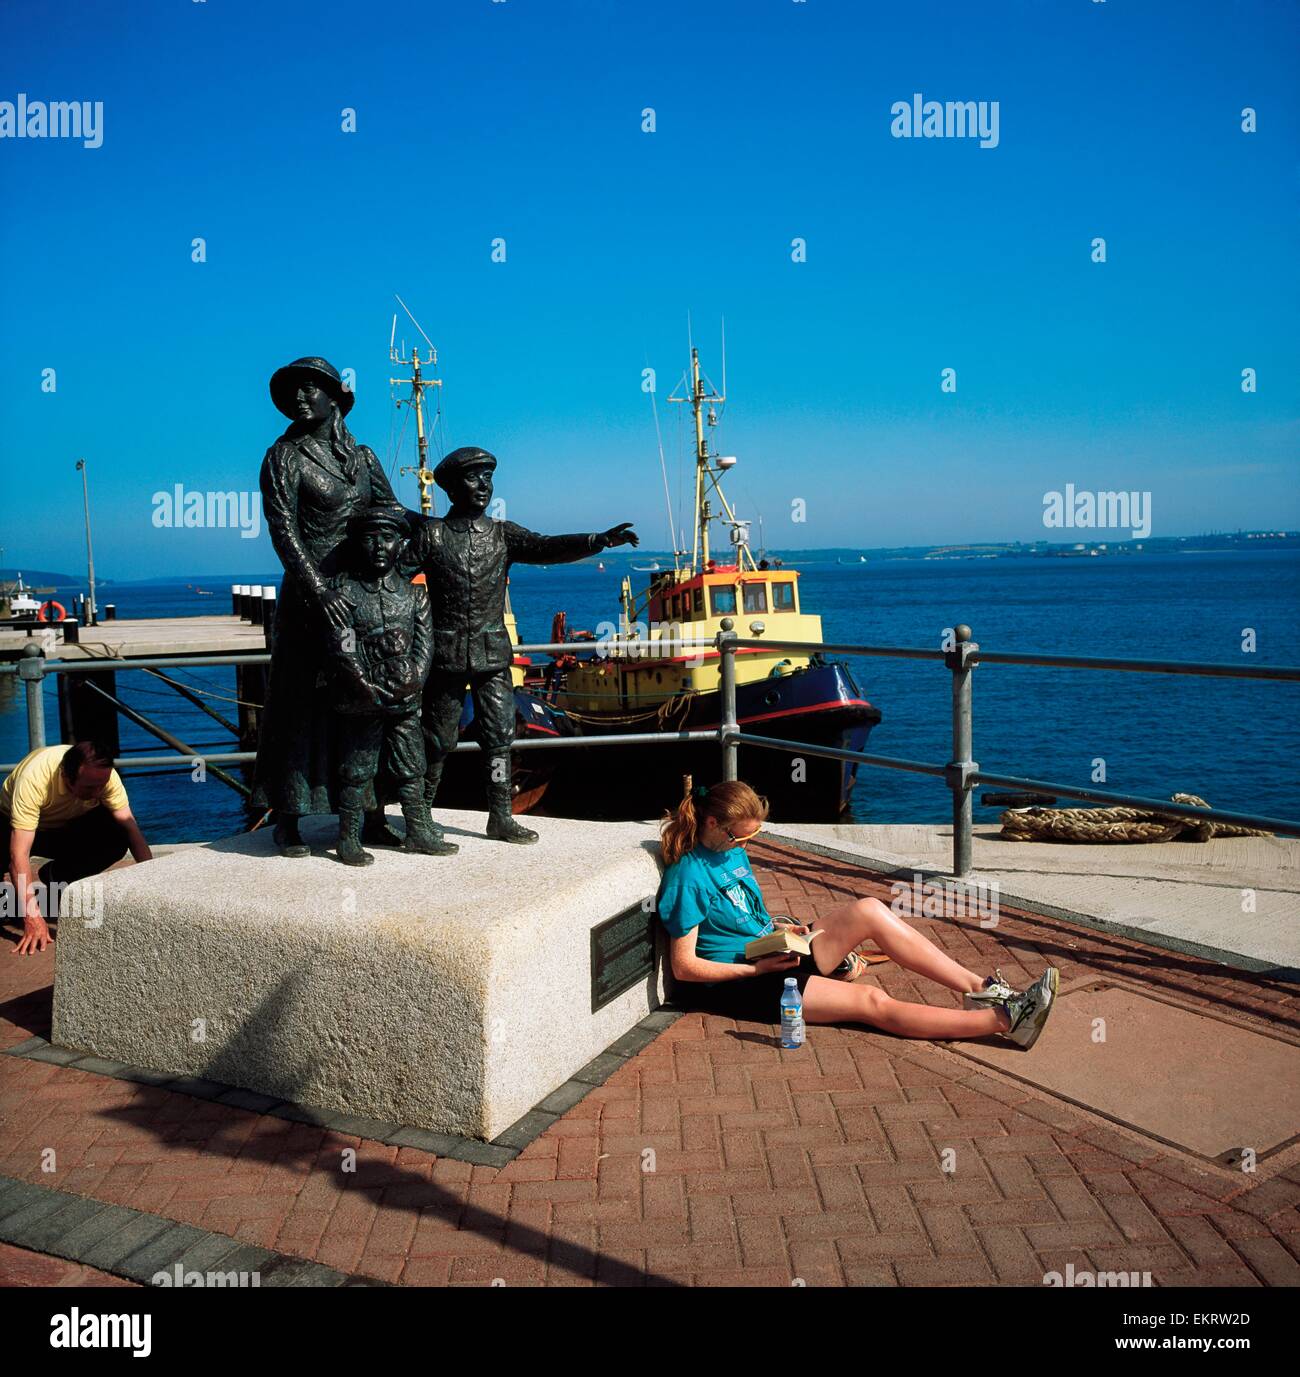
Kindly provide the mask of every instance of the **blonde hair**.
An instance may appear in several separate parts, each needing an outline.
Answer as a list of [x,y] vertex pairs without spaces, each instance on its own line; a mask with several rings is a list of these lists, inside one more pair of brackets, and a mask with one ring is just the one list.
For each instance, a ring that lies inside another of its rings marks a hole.
[[728,826],[753,817],[765,821],[769,812],[768,800],[742,781],[725,781],[698,791],[693,788],[692,775],[683,775],[683,795],[675,810],[665,813],[660,823],[661,853],[665,865],[672,865],[697,845],[704,818],[712,817],[719,825]]

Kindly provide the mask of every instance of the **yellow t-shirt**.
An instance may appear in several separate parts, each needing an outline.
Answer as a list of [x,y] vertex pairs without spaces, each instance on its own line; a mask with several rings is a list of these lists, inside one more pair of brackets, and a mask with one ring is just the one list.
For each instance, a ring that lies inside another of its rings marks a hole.
[[15,829],[35,831],[39,828],[58,828],[103,804],[112,811],[128,806],[128,797],[117,771],[113,770],[103,791],[96,799],[80,800],[72,794],[60,767],[68,745],[57,745],[35,750],[26,756],[0,786],[0,817],[6,818]]

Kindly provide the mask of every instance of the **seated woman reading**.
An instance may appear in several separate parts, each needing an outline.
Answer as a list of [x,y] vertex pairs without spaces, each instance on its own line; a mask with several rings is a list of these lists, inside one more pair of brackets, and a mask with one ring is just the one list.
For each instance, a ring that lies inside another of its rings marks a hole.
[[[1038,1038],[1054,1003],[1060,974],[1051,966],[1027,991],[1015,991],[998,972],[988,979],[960,965],[875,898],[844,902],[819,920],[809,956],[787,953],[746,961],[745,944],[775,930],[743,848],[761,831],[769,806],[750,786],[738,780],[695,789],[686,775],[684,798],[661,822],[661,849],[666,868],[658,895],[657,910],[669,934],[671,968],[677,984],[674,1000],[683,1007],[764,1022],[776,1021],[785,978],[794,976],[802,993],[804,1020],[809,1023],[863,1023],[901,1036],[939,1040],[977,1038],[998,1034],[1028,1049]],[[874,986],[853,983],[852,952],[868,938],[900,967],[963,994],[965,1009],[944,1008],[898,1001]]]

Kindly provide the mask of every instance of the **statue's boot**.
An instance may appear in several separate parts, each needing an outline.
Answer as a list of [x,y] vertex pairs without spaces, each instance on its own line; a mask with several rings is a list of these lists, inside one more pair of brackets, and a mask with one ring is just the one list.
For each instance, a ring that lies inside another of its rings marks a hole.
[[[423,800],[427,809],[431,809],[438,791],[445,761],[445,757],[427,760],[423,784]],[[460,847],[453,843],[446,842],[444,832],[440,825],[430,816],[429,823],[439,848],[431,854],[448,855],[457,853]]]
[[399,795],[403,816],[406,822],[406,836],[402,843],[402,850],[418,854],[444,856],[456,854],[459,849],[458,845],[446,841],[442,829],[432,821],[425,799],[421,780],[417,779],[400,788]]
[[402,847],[403,837],[388,825],[386,814],[382,806],[365,813],[361,836],[361,841],[366,844],[389,847]]
[[423,798],[425,803],[430,806],[434,803],[443,772],[444,759],[440,758],[436,760],[431,760],[426,763],[426,767],[423,785]]
[[346,864],[359,867],[372,864],[375,858],[362,848],[360,838],[363,814],[359,798],[362,791],[354,786],[345,786],[340,790],[339,833],[336,851],[339,860]]
[[526,828],[514,821],[511,811],[510,772],[510,755],[492,757],[487,760],[486,787],[489,804],[489,811],[486,831],[489,838],[515,844],[528,844],[538,841],[538,833]]
[[291,814],[279,814],[273,832],[273,839],[282,856],[294,858],[310,856],[310,849],[302,840],[299,829],[299,815]]

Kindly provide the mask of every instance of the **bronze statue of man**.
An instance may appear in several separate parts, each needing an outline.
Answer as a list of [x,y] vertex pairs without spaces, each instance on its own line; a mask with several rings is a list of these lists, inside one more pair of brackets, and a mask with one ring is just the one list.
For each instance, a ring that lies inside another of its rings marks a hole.
[[512,563],[555,564],[571,562],[610,547],[639,542],[628,522],[603,532],[545,536],[508,521],[496,521],[484,515],[491,501],[496,457],[472,445],[452,452],[437,465],[433,478],[451,500],[445,517],[415,519],[410,559],[426,577],[434,630],[432,664],[424,690],[422,720],[426,754],[425,801],[433,804],[446,756],[455,746],[467,687],[472,694],[489,804],[487,836],[510,843],[532,843],[538,835],[512,820],[510,751],[515,735],[515,701],[510,669],[513,652],[504,620],[507,572]]

